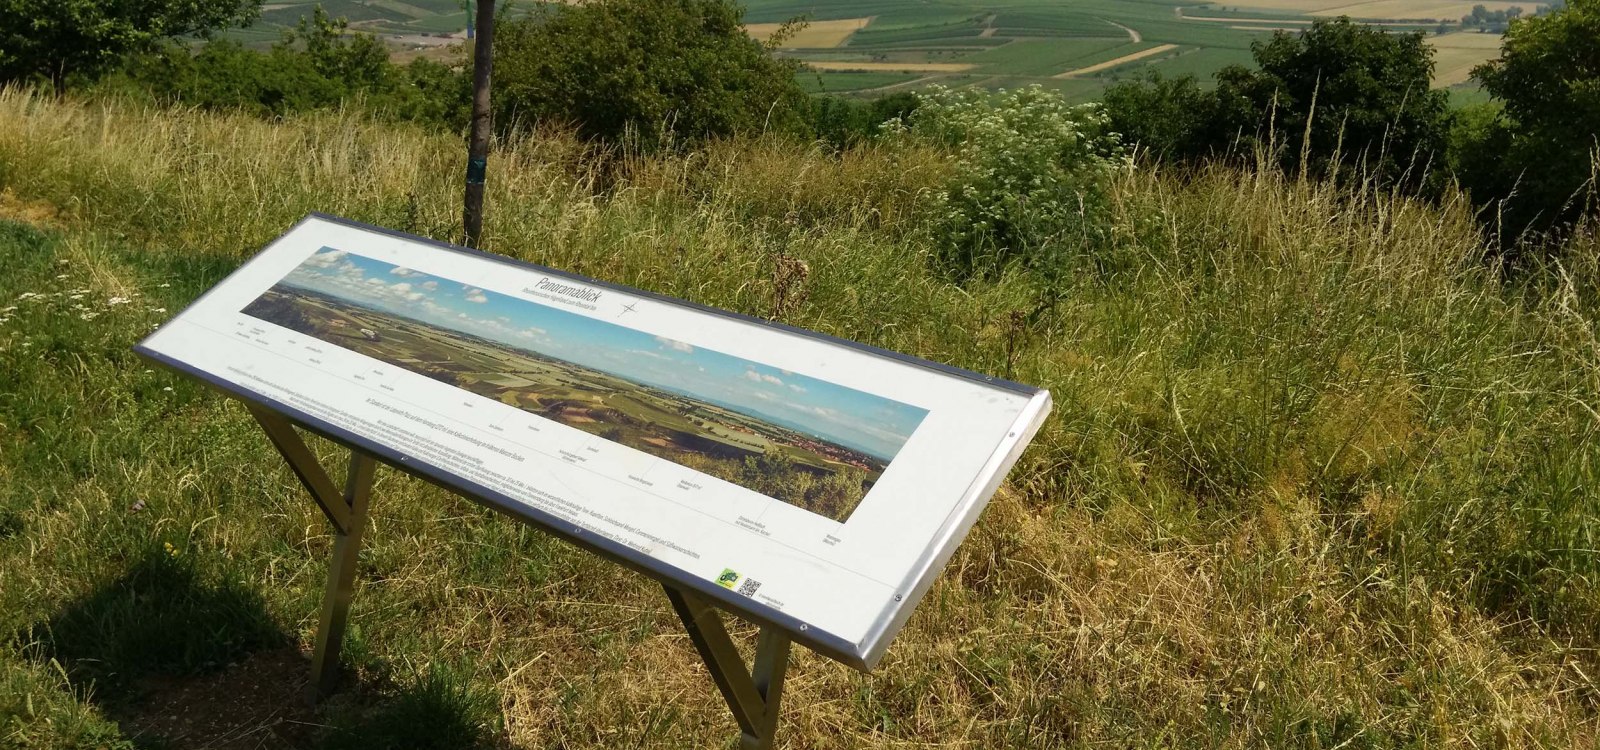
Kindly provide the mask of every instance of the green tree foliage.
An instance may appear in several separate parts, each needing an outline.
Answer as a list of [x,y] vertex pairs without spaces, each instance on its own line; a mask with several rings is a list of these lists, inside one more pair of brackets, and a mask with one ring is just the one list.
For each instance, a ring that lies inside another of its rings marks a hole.
[[796,64],[773,58],[766,47],[750,38],[741,27],[741,9],[731,0],[600,0],[590,3],[549,5],[525,18],[504,21],[495,36],[495,76],[497,120],[503,126],[517,122],[552,122],[575,126],[585,136],[611,142],[629,139],[647,151],[677,142],[693,142],[735,133],[768,130],[803,131],[809,101],[795,80]]
[[1513,235],[1556,227],[1575,219],[1586,205],[1585,186],[1591,186],[1600,157],[1600,0],[1573,0],[1564,9],[1545,15],[1517,20],[1508,28],[1500,58],[1477,68],[1473,76],[1504,106],[1498,118],[1477,128],[1457,148],[1465,182],[1478,200],[1499,200],[1506,233]]
[[847,148],[882,134],[886,123],[909,118],[919,104],[919,96],[910,92],[900,92],[865,101],[846,97],[824,95],[813,97],[810,110],[810,127],[817,139],[837,149]]
[[1472,28],[1489,33],[1501,33],[1506,29],[1509,22],[1523,16],[1525,11],[1521,6],[1512,6],[1503,10],[1490,11],[1483,5],[1479,4],[1473,7],[1470,14],[1463,16],[1460,21],[1463,27]]
[[1335,21],[1319,21],[1300,35],[1281,32],[1251,47],[1260,71],[1250,71],[1234,66],[1218,73],[1218,99],[1226,106],[1231,96],[1251,105],[1238,111],[1259,118],[1259,113],[1269,113],[1291,147],[1285,150],[1286,166],[1300,166],[1302,157],[1314,168],[1336,157],[1365,164],[1370,173],[1393,180],[1408,172],[1419,174],[1424,163],[1443,150],[1449,100],[1444,92],[1432,90],[1433,55],[1420,33],[1397,34],[1342,18]]
[[1202,87],[1192,75],[1170,78],[1152,72],[1138,80],[1113,86],[1106,91],[1102,100],[1110,129],[1156,158],[1165,159],[1204,156],[1216,147],[1228,145],[1231,134],[1215,130],[1222,122],[1218,115],[1218,101],[1215,93]]
[[260,13],[260,0],[0,0],[0,81],[47,80],[60,92],[73,77],[94,77],[116,65],[127,54],[151,50],[168,38],[192,35],[205,35],[219,29],[247,24]]
[[1105,99],[1111,121],[1137,143],[1158,154],[1179,158],[1200,158],[1241,146],[1261,145],[1280,156],[1285,168],[1324,172],[1336,161],[1363,166],[1367,174],[1388,181],[1421,180],[1423,167],[1442,150],[1448,128],[1448,105],[1445,93],[1431,90],[1432,54],[1419,33],[1398,34],[1344,19],[1317,22],[1301,33],[1279,32],[1251,47],[1258,69],[1230,66],[1217,73],[1215,90],[1205,91],[1191,80],[1165,80],[1157,75],[1111,88]]
[[159,100],[220,109],[240,109],[265,116],[358,104],[388,117],[439,123],[455,128],[464,124],[469,104],[466,76],[434,61],[419,59],[403,67],[390,63],[385,46],[373,35],[349,32],[344,19],[332,19],[319,7],[266,53],[225,40],[208,43],[196,51],[178,43],[168,44],[151,53],[135,56],[101,85],[107,89],[147,93]]

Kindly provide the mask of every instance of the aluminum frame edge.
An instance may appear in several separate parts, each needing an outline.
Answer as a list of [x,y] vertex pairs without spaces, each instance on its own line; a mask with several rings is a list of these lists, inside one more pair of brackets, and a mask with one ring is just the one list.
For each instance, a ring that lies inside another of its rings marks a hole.
[[981,514],[1044,423],[1054,403],[1050,391],[1039,389],[1023,408],[1006,439],[1000,443],[983,471],[978,476],[928,547],[931,552],[918,561],[908,579],[909,585],[899,601],[868,631],[859,654],[866,672],[871,672],[886,653],[889,646],[942,572]]

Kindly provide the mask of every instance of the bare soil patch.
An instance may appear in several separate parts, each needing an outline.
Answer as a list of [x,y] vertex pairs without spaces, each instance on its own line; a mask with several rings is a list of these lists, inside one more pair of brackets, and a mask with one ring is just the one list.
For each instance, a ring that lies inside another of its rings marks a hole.
[[320,728],[315,711],[305,696],[310,672],[309,660],[294,646],[259,652],[219,673],[188,678],[156,678],[143,683],[144,694],[137,706],[117,718],[129,736],[159,739],[161,747],[183,750],[243,750],[304,748],[309,746]]

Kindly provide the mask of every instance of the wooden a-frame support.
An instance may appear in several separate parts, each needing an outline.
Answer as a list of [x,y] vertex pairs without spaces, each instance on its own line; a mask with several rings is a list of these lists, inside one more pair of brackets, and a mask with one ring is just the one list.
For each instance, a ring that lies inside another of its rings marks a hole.
[[[339,658],[351,604],[357,558],[367,520],[376,460],[368,453],[352,448],[344,492],[339,491],[289,419],[256,405],[247,405],[253,417],[325,514],[335,531],[335,543],[315,640],[309,696],[313,702],[329,695],[337,685]],[[780,630],[770,626],[761,627],[753,667],[747,668],[713,603],[699,594],[663,581],[665,592],[741,729],[741,750],[768,750],[773,746],[785,674],[789,660],[790,638]]]

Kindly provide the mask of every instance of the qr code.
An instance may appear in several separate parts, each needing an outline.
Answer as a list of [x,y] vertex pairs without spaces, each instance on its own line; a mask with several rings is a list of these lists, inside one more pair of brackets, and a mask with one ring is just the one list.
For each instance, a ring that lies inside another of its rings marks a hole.
[[752,597],[761,586],[760,582],[747,577],[738,587],[736,592],[747,597]]

